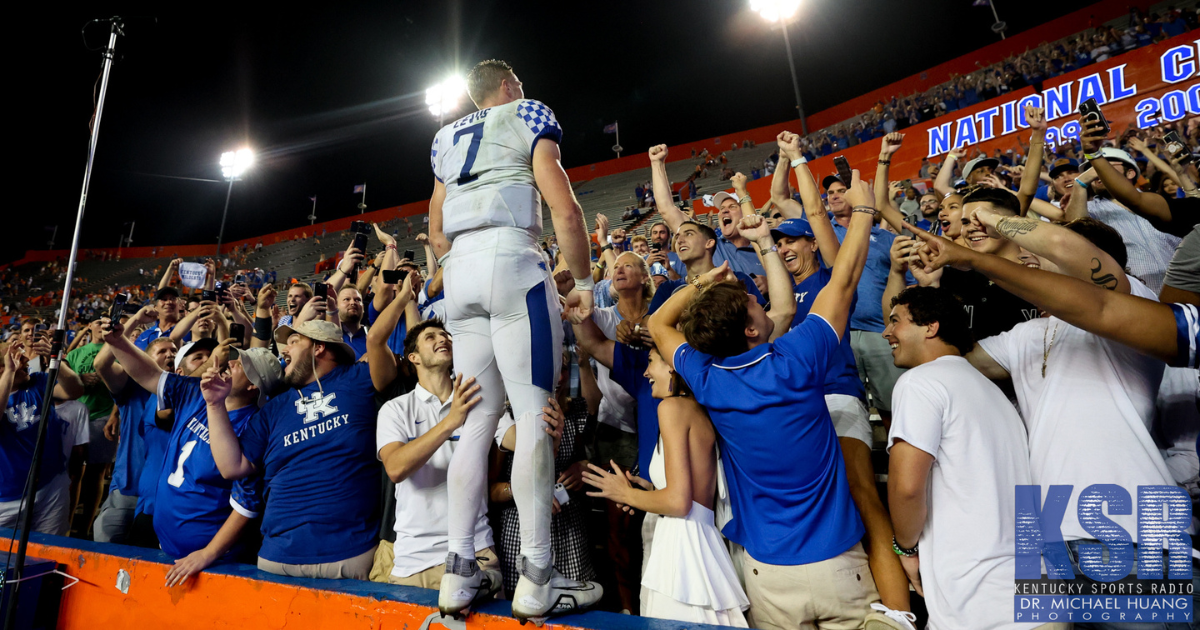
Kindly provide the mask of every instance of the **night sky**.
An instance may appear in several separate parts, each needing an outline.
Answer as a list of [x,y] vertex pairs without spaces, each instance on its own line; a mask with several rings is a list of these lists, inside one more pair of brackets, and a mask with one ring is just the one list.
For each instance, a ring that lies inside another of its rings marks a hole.
[[[220,179],[219,153],[248,145],[258,152],[258,165],[233,190],[226,242],[304,224],[315,193],[319,221],[357,213],[352,187],[366,181],[369,210],[428,198],[432,185],[427,155],[437,124],[424,105],[424,89],[483,58],[503,58],[513,65],[529,96],[548,103],[564,128],[563,153],[567,168],[611,158],[613,137],[600,131],[613,120],[621,121],[621,143],[631,152],[662,142],[673,144],[778,122],[796,115],[781,34],[749,10],[747,0],[702,0],[698,2],[388,2],[315,9],[275,4],[270,9],[213,7],[128,18],[126,36],[119,39],[102,125],[81,247],[116,247],[122,223],[135,220],[134,246],[215,243],[226,184],[178,178]],[[45,249],[52,225],[59,224],[57,248],[68,248],[85,161],[93,87],[100,73],[100,54],[87,50],[79,28],[90,19],[113,15],[114,7],[78,10],[44,2],[43,14],[20,24],[21,45],[11,51],[9,70],[21,117],[10,121],[10,136],[27,136],[32,164],[23,164],[9,186],[24,188],[1,236],[0,262],[18,259],[26,249]],[[806,109],[810,114],[993,42],[990,10],[966,0],[806,0],[791,34]],[[996,0],[1000,16],[1014,33],[1090,4],[1084,1]],[[87,28],[87,46],[100,47],[107,39],[106,24]]]

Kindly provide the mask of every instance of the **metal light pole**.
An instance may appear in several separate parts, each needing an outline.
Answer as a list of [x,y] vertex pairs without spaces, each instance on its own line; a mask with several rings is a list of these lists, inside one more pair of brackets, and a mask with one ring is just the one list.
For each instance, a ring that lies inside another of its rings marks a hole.
[[788,33],[788,23],[785,21],[780,24],[783,35],[794,91],[798,113],[801,124],[802,136],[808,136],[805,113],[803,106],[793,55],[790,44],[790,39]]
[[223,231],[225,226],[228,208],[231,197],[232,190],[235,179],[231,178],[228,181],[229,183],[227,191],[227,195],[224,206],[220,229],[217,241],[216,254],[219,258],[223,239]]
[[772,23],[779,22],[782,30],[796,102],[797,111],[801,123],[802,135],[808,135],[806,119],[801,97],[787,26],[799,8],[800,0],[750,0],[750,7],[764,19]]
[[1006,39],[1004,32],[1007,26],[1006,23],[1000,20],[996,9],[992,0],[987,0],[988,4],[992,11],[995,21],[991,28],[992,31],[1000,35],[1002,39]]
[[222,154],[220,161],[224,178],[229,182],[216,249],[216,255],[220,257],[221,246],[223,239],[223,231],[225,226],[228,208],[234,182],[240,180],[242,174],[253,164],[254,158],[253,153],[248,149],[244,148],[234,152],[226,152]]
[[38,424],[37,437],[32,455],[30,468],[21,502],[24,510],[19,512],[17,555],[9,566],[13,569],[13,578],[0,588],[10,592],[0,594],[8,600],[3,626],[4,630],[13,630],[16,625],[16,615],[20,600],[19,593],[24,573],[29,538],[33,525],[41,461],[45,445],[49,421],[48,414],[53,407],[52,393],[57,381],[62,355],[68,309],[78,253],[81,227],[85,212],[98,137],[117,37],[123,34],[123,20],[117,16],[106,20],[110,25],[110,38],[102,53],[104,60],[101,80],[89,142],[87,159],[66,273],[61,305],[59,309],[57,326],[54,332],[52,346]]
[[53,229],[51,238],[48,244],[50,250],[53,250],[56,240],[58,225],[56,224]]

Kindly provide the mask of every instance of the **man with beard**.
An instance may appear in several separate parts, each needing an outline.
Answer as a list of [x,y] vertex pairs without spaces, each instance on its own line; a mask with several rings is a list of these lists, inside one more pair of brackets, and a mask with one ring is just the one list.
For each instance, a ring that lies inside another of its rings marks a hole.
[[287,362],[283,382],[289,388],[269,401],[249,422],[239,438],[228,420],[224,400],[207,403],[211,452],[224,479],[237,480],[260,471],[268,488],[258,567],[264,571],[296,577],[368,580],[378,539],[379,472],[375,456],[376,411],[373,394],[389,385],[391,378],[374,378],[382,368],[356,361],[353,349],[342,340],[342,328],[330,322],[315,319],[296,326],[281,326],[274,335]]
[[664,221],[658,221],[651,226],[649,234],[652,252],[657,244],[658,250],[646,261],[652,265],[656,262],[661,262],[656,255],[660,253],[665,253],[667,260],[666,268],[674,273],[674,277],[668,276],[668,279],[675,280],[687,275],[686,267],[674,251],[672,245],[672,231]]
[[342,331],[342,340],[354,350],[356,360],[362,358],[366,353],[366,342],[368,329],[365,325],[365,312],[361,293],[353,286],[345,286],[338,293],[337,308],[329,310],[336,312]]

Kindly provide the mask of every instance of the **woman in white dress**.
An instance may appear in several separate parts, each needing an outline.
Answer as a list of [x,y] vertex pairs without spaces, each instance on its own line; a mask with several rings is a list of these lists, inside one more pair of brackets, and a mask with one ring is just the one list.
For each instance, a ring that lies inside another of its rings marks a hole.
[[653,484],[620,469],[611,461],[613,473],[591,464],[583,474],[584,481],[598,490],[588,495],[607,498],[619,504],[661,515],[657,524],[643,580],[642,616],[689,622],[748,627],[743,611],[750,606],[714,520],[718,463],[715,431],[703,408],[692,397],[681,379],[653,349],[646,376],[650,380],[653,396],[661,401],[658,408],[659,440],[648,470]]

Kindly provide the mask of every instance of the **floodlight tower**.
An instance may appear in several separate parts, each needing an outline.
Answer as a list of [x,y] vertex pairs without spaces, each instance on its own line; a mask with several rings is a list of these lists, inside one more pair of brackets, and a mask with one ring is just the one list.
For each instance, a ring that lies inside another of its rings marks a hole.
[[807,126],[788,32],[788,27],[799,8],[800,0],[750,0],[750,8],[770,23],[779,23],[782,31],[791,75],[798,114],[801,123],[802,135],[807,137]]
[[234,182],[240,180],[242,174],[254,163],[254,154],[250,149],[245,148],[223,153],[220,159],[220,164],[223,176],[229,183],[217,244],[216,255],[220,256],[221,246],[223,239],[223,231],[225,226],[228,208]]

